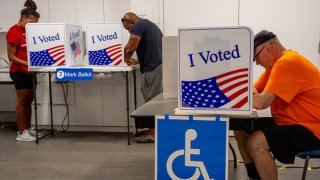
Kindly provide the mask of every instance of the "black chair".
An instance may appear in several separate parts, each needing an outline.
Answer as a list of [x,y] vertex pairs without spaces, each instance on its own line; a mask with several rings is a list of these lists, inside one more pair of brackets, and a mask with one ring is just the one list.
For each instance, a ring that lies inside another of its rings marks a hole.
[[302,180],[306,180],[305,179],[308,167],[309,159],[312,158],[320,158],[320,149],[318,150],[314,150],[301,152],[295,155],[300,158],[305,159],[305,162],[302,176]]

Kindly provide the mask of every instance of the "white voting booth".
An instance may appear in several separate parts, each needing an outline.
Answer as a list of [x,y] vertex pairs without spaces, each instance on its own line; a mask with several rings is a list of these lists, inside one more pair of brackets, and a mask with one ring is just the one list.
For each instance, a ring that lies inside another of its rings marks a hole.
[[70,25],[63,23],[28,23],[26,26],[26,33],[28,52],[28,56],[29,70],[31,71],[46,67],[64,67],[83,66],[83,56],[84,52],[82,31],[81,26]]
[[253,32],[247,27],[229,27],[227,28],[179,29],[179,64],[178,91],[179,107],[177,113],[190,112],[196,111],[201,113],[218,114],[251,114],[252,104],[251,96],[252,92],[251,87],[252,82],[253,36]]
[[[103,76],[106,73],[122,73],[125,81],[126,101],[126,105],[125,109],[127,114],[128,145],[132,142],[130,118],[130,107],[129,84],[129,72],[133,72],[133,82],[136,83],[135,70],[139,68],[136,66],[127,66],[123,61],[123,56],[122,27],[121,23],[87,23],[86,32],[86,40],[88,59],[83,60],[85,51],[84,46],[83,32],[80,26],[71,25],[63,23],[29,23],[26,27],[26,37],[28,50],[27,53],[28,57],[29,69],[36,76],[38,72],[44,73],[48,73],[49,92],[39,86],[41,90],[45,90],[45,93],[49,93],[50,123],[53,125],[52,92],[52,85],[51,87],[52,78],[51,73],[55,73],[55,81],[83,81],[92,80],[96,72]],[[37,103],[35,98],[34,114],[37,114]],[[37,130],[37,115],[35,115],[35,122]],[[53,126],[50,127],[53,135]],[[136,96],[136,92],[134,88],[134,96]],[[136,104],[136,97],[133,102]],[[75,104],[76,108],[79,105]]]
[[124,66],[123,55],[123,50],[122,25],[119,23],[86,23],[86,42],[88,59],[87,60],[89,66],[98,66],[102,67],[107,66]]
[[156,142],[155,179],[203,179],[207,180],[212,179],[219,180],[228,179],[227,167],[228,159],[228,132],[229,128],[228,121],[220,118],[220,115],[228,116],[231,115],[248,115],[252,113],[252,85],[253,33],[251,29],[247,27],[223,27],[219,28],[197,28],[179,29],[178,52],[178,107],[174,113],[181,116],[156,116]]

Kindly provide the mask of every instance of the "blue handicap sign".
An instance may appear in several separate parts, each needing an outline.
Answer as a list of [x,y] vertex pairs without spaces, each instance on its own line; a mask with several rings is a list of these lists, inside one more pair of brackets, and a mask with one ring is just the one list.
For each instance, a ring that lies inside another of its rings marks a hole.
[[179,179],[204,179],[225,180],[227,177],[227,150],[228,126],[226,121],[214,120],[193,120],[194,117],[190,116],[189,119],[178,119],[166,116],[162,119],[157,119],[156,156],[156,179],[160,180]]

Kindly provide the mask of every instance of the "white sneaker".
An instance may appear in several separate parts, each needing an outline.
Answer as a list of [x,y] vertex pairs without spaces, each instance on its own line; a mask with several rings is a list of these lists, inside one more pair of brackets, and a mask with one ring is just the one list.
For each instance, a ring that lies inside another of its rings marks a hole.
[[[36,132],[35,128],[30,128],[29,130],[29,134],[34,137],[36,137]],[[44,135],[42,133],[38,132],[38,137],[42,137]]]
[[36,132],[34,128],[30,128],[28,131],[31,136],[36,137]]
[[36,139],[36,138],[30,135],[28,130],[24,130],[22,134],[18,134],[17,138],[15,139],[18,141],[24,141],[29,142],[37,140]]

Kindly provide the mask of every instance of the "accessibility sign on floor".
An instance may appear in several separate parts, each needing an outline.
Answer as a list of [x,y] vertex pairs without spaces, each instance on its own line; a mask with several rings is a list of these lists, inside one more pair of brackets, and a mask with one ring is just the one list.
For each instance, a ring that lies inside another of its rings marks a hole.
[[190,116],[184,118],[172,116],[157,116],[156,131],[156,152],[155,169],[156,167],[155,179],[161,180],[164,179],[201,179],[210,180],[208,179],[222,180],[227,179],[227,159],[228,125],[228,121],[221,121],[219,115],[218,118],[202,118]]

